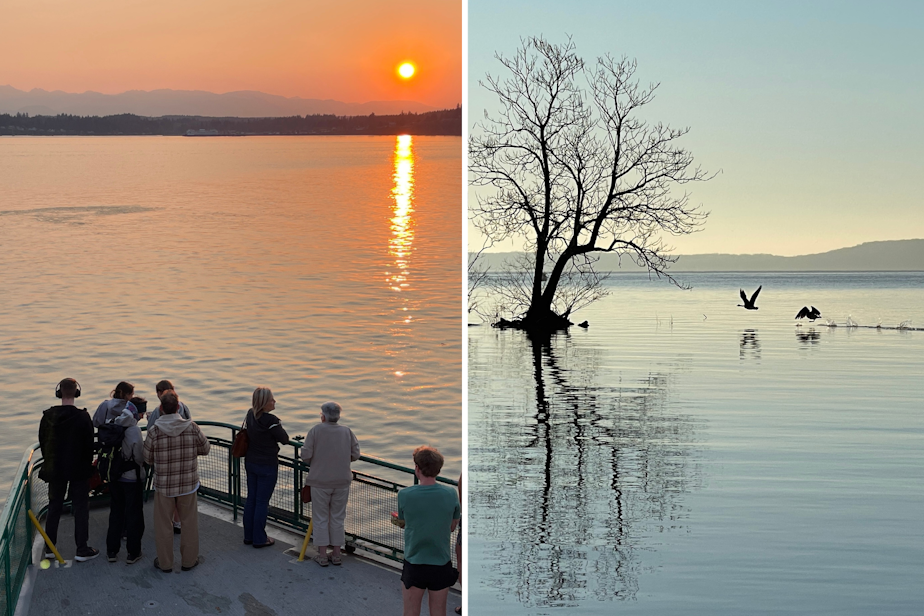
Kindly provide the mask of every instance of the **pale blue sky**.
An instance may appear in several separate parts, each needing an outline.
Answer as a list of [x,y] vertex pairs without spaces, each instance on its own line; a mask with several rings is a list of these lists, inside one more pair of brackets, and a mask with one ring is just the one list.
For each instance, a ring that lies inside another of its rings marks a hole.
[[[641,81],[661,83],[650,117],[692,129],[684,142],[704,168],[723,172],[710,182],[692,186],[693,200],[712,212],[703,232],[671,240],[679,253],[733,252],[740,253],[807,254],[877,240],[924,238],[924,2],[763,2],[671,1],[649,2],[469,0],[468,74],[470,119],[475,122],[494,102],[477,83],[487,72],[502,73],[493,52],[513,53],[521,36],[540,34],[557,43],[572,35],[581,55],[590,62],[605,52],[637,58]],[[470,247],[480,244],[478,233],[470,226]]]

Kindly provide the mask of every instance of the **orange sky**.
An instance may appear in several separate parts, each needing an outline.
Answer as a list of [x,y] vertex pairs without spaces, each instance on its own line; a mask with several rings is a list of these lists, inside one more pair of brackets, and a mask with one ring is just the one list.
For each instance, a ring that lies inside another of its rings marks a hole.
[[[236,90],[257,90],[278,95],[357,102],[376,100],[413,100],[444,109],[461,103],[462,0],[345,0],[324,3],[287,0],[161,0],[155,3],[137,0],[10,0],[4,3],[0,41],[0,83],[24,90],[39,88],[72,92],[95,91],[112,94],[134,89],[197,89],[221,93]],[[418,72],[406,83],[397,77],[395,68],[406,59],[415,62]]]

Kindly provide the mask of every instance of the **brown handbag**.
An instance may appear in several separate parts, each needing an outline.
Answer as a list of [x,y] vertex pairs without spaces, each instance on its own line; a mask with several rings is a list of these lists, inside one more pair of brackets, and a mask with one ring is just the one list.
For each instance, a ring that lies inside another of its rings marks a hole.
[[307,503],[311,502],[311,485],[304,485],[301,490],[301,500],[303,503]]
[[249,443],[249,437],[245,426],[246,424],[246,418],[240,431],[235,438],[231,450],[232,457],[240,458],[246,456]]

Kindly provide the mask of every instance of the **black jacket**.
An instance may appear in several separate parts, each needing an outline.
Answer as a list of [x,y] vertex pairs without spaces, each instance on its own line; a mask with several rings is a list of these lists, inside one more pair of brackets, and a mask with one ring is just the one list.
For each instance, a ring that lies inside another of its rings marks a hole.
[[95,446],[94,430],[91,419],[86,409],[80,409],[72,405],[52,407],[44,411],[39,430],[39,440],[44,460],[38,477],[47,482],[79,480],[89,479],[93,472],[92,464]]
[[289,438],[278,417],[270,413],[264,413],[256,420],[252,411],[248,411],[245,422],[249,441],[246,459],[253,464],[266,465],[278,465],[279,443],[288,443]]

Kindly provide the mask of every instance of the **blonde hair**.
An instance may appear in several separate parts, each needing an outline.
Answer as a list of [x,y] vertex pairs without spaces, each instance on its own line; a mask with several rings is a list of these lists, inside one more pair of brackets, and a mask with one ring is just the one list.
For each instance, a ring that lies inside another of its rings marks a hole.
[[273,397],[271,390],[267,387],[258,387],[253,391],[252,402],[252,406],[251,411],[253,412],[255,419],[260,417],[264,412],[265,408]]

